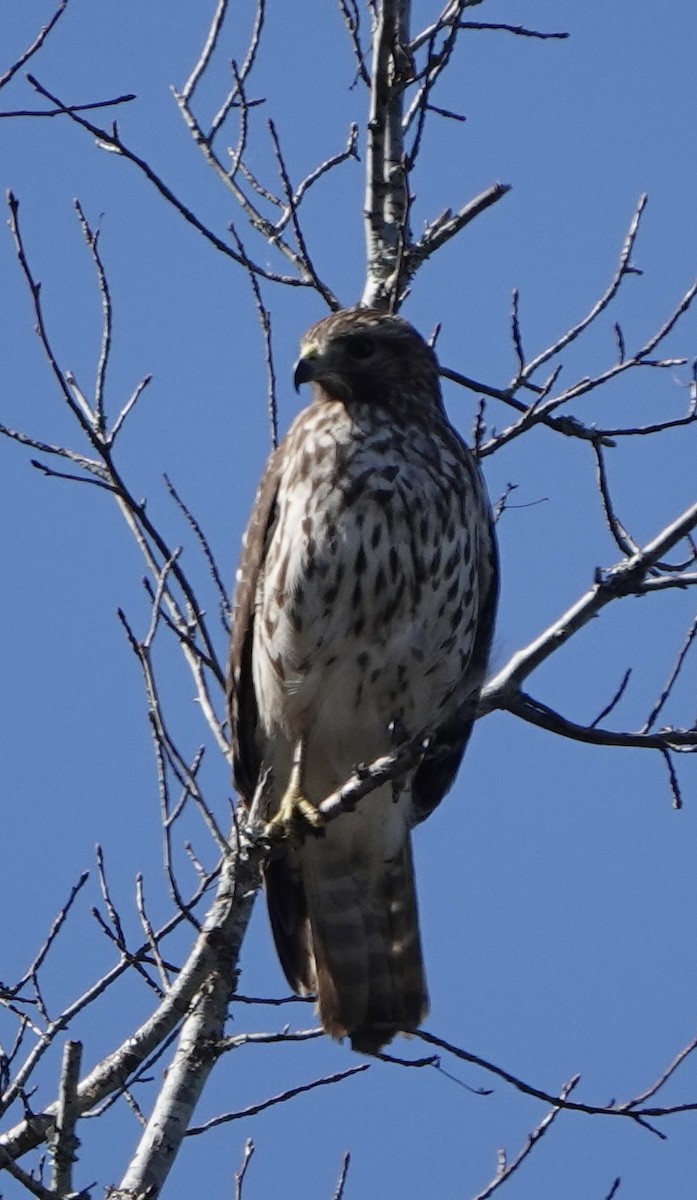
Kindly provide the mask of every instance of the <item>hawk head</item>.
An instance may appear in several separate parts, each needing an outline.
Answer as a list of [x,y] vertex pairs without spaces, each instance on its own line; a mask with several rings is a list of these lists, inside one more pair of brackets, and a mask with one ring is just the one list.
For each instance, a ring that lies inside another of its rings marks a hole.
[[327,399],[387,408],[404,416],[408,408],[418,409],[422,415],[434,410],[443,411],[436,355],[416,330],[403,318],[372,309],[352,308],[333,314],[311,327],[302,341],[300,356],[295,366],[294,383],[297,390],[302,383],[314,383],[314,400],[320,402]]

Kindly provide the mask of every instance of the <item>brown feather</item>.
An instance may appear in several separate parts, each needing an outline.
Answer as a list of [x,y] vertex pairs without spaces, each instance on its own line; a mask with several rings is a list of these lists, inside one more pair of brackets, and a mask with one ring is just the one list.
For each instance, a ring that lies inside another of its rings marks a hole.
[[416,772],[413,783],[413,798],[416,823],[426,819],[440,803],[454,783],[475,723],[480,692],[486,677],[497,609],[499,588],[499,560],[493,520],[490,525],[490,536],[480,550],[478,572],[483,584],[483,592],[473,648],[468,669],[473,681],[472,691],[463,709],[436,731]]
[[246,533],[236,584],[233,611],[233,623],[227,677],[227,699],[230,719],[234,782],[247,807],[251,806],[259,777],[261,758],[257,737],[258,711],[252,673],[254,618],[257,588],[267,548],[276,520],[276,498],[278,487],[280,456],[277,449],[270,458],[260,484]]

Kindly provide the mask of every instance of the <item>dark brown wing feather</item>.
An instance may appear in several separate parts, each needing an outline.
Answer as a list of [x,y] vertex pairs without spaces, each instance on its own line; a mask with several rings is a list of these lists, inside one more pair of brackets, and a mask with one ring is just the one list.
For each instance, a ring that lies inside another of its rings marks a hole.
[[476,708],[480,689],[485,680],[494,629],[499,589],[499,570],[497,546],[493,525],[480,555],[479,574],[480,581],[488,580],[488,586],[482,597],[474,645],[468,671],[480,682],[468,703],[467,708],[441,727],[432,739],[428,750],[415,775],[412,790],[414,818],[417,823],[427,818],[436,808],[453,784],[469,740],[475,719],[472,708]]
[[[278,448],[270,459],[260,485],[247,529],[234,598],[232,635],[227,682],[235,785],[247,808],[252,804],[262,764],[262,749],[258,732],[259,717],[253,679],[252,662],[256,593],[267,551],[277,520],[276,504],[282,452]],[[280,961],[290,985],[297,992],[305,994],[313,988],[308,969],[312,955],[305,897],[300,881],[298,865],[292,849],[278,849],[267,864],[264,874],[271,925]]]
[[266,552],[276,521],[276,500],[281,462],[278,449],[270,458],[256,497],[247,531],[234,598],[232,635],[227,680],[234,776],[235,785],[246,805],[251,806],[257,784],[261,763],[257,736],[258,714],[252,671],[252,658],[255,602],[259,574],[263,569]]

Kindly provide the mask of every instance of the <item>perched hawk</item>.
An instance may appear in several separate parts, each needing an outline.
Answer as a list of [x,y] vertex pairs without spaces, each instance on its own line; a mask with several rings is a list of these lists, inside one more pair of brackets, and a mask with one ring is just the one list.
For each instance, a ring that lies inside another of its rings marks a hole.
[[[470,733],[489,652],[497,598],[497,559],[489,506],[477,465],[444,413],[435,354],[405,319],[358,307],[332,315],[308,330],[295,371],[295,385],[312,382],[312,398],[268,463],[247,531],[236,590],[229,687],[235,782],[246,803],[251,805],[260,777],[269,779],[272,852],[265,879],[271,923],[279,958],[292,989],[316,995],[323,1027],[336,1038],[349,1035],[355,1049],[374,1053],[399,1031],[417,1028],[427,1012],[428,998],[420,943],[410,830],[436,807],[453,782]],[[421,733],[430,739],[423,761],[395,786],[388,784],[369,793],[355,808],[323,826],[315,808],[349,777],[358,763],[368,763]]]

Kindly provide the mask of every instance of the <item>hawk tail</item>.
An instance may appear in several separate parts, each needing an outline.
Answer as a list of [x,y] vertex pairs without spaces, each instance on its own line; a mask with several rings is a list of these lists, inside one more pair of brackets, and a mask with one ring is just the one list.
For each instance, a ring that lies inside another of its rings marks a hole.
[[[354,1050],[375,1054],[399,1032],[417,1028],[428,1012],[428,998],[420,939],[410,833],[406,827],[399,845],[387,855],[382,846],[371,843],[366,863],[366,844],[362,838],[352,847],[343,818],[331,823],[321,836],[309,835],[301,847],[288,852],[283,874],[283,914],[275,903],[273,870],[267,877],[268,898],[277,950],[290,984],[300,993],[316,993],[319,1013],[325,1032],[338,1039],[349,1035]],[[288,869],[296,877],[294,919],[288,921]]]

